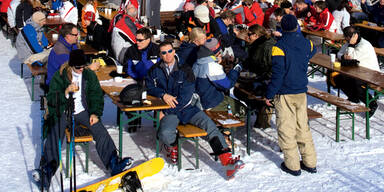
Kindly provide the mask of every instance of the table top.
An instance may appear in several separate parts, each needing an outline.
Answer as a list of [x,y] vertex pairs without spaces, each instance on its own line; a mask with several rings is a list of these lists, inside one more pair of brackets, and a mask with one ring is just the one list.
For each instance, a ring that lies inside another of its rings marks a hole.
[[[143,106],[127,106],[119,102],[120,100],[119,95],[115,93],[120,93],[124,87],[108,86],[101,86],[102,90],[112,99],[113,103],[123,111],[129,112],[130,111],[140,111],[157,110],[168,109],[171,107],[165,103],[165,102],[158,98],[153,96],[147,95],[147,99],[152,103],[148,105],[144,104]],[[105,67],[100,67],[100,69],[96,72],[97,78],[98,76],[99,81],[111,79],[112,78],[109,74],[113,71],[116,70],[116,66],[103,66]]]
[[311,31],[305,28],[303,28],[300,30],[304,33],[321,37],[328,40],[337,41],[345,40],[344,36],[342,34],[338,34],[333,32],[327,31]]
[[380,56],[384,56],[384,48],[375,48],[377,47],[374,48],[375,50],[376,55]]
[[310,61],[310,63],[315,64],[333,71],[338,72],[339,72],[344,75],[357,79],[361,80],[371,85],[373,85],[377,87],[384,88],[384,73],[359,66],[347,66],[335,67],[331,64],[329,55],[321,54],[316,54]]
[[354,26],[356,26],[368,29],[375,30],[380,32],[384,32],[384,27],[376,26],[372,26],[368,25],[368,22],[367,24],[361,23],[355,23]]
[[45,26],[46,25],[61,25],[67,23],[60,17],[47,17],[46,22]]

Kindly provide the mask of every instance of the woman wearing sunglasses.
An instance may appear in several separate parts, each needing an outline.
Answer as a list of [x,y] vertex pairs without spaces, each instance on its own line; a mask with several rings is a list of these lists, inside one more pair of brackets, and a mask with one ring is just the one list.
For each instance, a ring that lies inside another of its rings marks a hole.
[[[44,151],[43,160],[41,166],[44,172],[44,182],[43,186],[48,190],[52,176],[56,174],[55,173],[59,165],[59,149],[58,145],[59,137],[63,142],[65,127],[70,126],[72,122],[68,122],[66,117],[67,105],[70,93],[73,93],[74,103],[74,108],[73,113],[75,126],[84,125],[89,129],[96,143],[96,149],[101,160],[106,168],[110,169],[112,175],[117,174],[132,163],[132,158],[124,158],[119,161],[116,147],[111,137],[99,118],[102,116],[104,103],[103,93],[96,75],[92,70],[86,68],[86,59],[83,50],[78,50],[71,51],[68,62],[62,65],[59,71],[54,74],[50,84],[50,89],[47,96],[50,122],[53,122],[44,145]],[[37,170],[32,174],[39,174],[42,172]],[[60,103],[59,110],[56,109],[57,103]],[[41,174],[36,181],[40,183]],[[58,122],[58,116],[60,116],[60,122]],[[60,114],[56,115],[58,111]]]

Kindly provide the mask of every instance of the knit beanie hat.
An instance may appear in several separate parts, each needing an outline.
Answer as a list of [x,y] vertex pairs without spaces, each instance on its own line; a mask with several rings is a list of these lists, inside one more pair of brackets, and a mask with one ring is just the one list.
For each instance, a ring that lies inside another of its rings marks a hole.
[[292,4],[288,1],[283,1],[280,5],[280,7],[284,9],[285,8],[291,8],[292,6]]
[[281,27],[283,31],[291,31],[295,29],[296,27],[297,29],[298,24],[297,19],[296,17],[290,14],[286,14],[288,15],[284,15],[281,21]]
[[75,67],[78,66],[86,66],[86,58],[83,50],[79,49],[75,49],[77,50],[72,50],[70,53],[69,60],[68,62],[69,66]]
[[203,23],[209,23],[210,19],[209,18],[209,10],[207,6],[203,5],[198,5],[200,6],[195,7],[194,12],[194,16],[198,19]]
[[32,21],[36,23],[38,23],[44,19],[46,19],[45,14],[43,12],[39,11],[38,11],[34,13],[33,13],[32,17]]
[[83,17],[84,20],[95,21],[95,14],[93,12],[89,11],[84,14],[84,19]]
[[220,42],[215,38],[209,38],[211,39],[207,39],[204,45],[215,54],[221,50]]

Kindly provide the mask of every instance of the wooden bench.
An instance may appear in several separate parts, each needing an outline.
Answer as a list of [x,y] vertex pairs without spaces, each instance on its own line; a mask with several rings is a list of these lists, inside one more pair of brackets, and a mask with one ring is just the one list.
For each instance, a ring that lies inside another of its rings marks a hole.
[[308,120],[319,118],[322,118],[322,114],[319,113],[309,108],[307,108],[307,112]]
[[[352,140],[354,140],[354,114],[360,112],[365,112],[369,111],[369,108],[365,107],[365,106],[354,103],[351,102],[347,100],[331,94],[324,91],[319,90],[315,88],[308,86],[308,89],[307,94],[311,96],[319,99],[336,106],[336,141],[339,142],[340,138],[339,134],[340,130],[340,115],[346,114],[352,117]],[[341,112],[342,109],[345,112]]]
[[[82,125],[79,125],[81,126],[75,128],[75,131],[74,136],[75,134],[74,142],[75,146],[77,144],[83,145],[85,148],[85,152],[86,158],[85,163],[86,161],[85,172],[88,173],[89,161],[89,142],[91,142],[93,141],[93,137],[89,129],[86,127]],[[70,153],[69,155],[70,148],[71,134],[69,128],[65,129],[65,134],[67,139],[66,158],[66,175],[68,178],[69,174],[69,159]]]
[[188,124],[184,125],[179,125],[177,128],[179,136],[178,139],[178,165],[178,171],[180,171],[182,167],[182,149],[181,151],[182,143],[186,140],[191,140],[195,142],[195,152],[196,164],[195,168],[198,169],[199,167],[199,153],[198,149],[199,145],[198,142],[198,138],[203,136],[207,136],[207,132],[204,130],[192,125]]
[[47,73],[47,69],[45,65],[43,66],[32,66],[31,64],[27,64],[21,63],[21,66],[20,77],[23,78],[23,66],[26,65],[27,65],[31,73],[32,77],[31,95],[31,101],[35,100],[34,99],[34,85],[35,77],[41,75],[46,75]]
[[375,52],[377,56],[384,56],[384,48],[378,48],[374,47]]

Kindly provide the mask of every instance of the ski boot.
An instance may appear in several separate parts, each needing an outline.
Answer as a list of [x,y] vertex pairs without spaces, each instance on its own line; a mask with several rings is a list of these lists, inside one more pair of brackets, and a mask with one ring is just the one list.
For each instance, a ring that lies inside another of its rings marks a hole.
[[113,154],[110,161],[111,175],[112,176],[113,176],[122,172],[128,169],[129,169],[133,162],[133,159],[130,157],[123,158],[122,160],[119,160],[118,156],[115,154]]
[[236,157],[232,157],[232,153],[228,152],[220,155],[219,154],[219,158],[220,160],[222,165],[226,167],[226,175],[228,180],[233,179],[234,177],[234,176],[238,170],[243,168],[245,164],[244,163],[241,159],[240,161],[240,156]]
[[170,160],[173,165],[177,165],[178,159],[178,149],[177,145],[175,146],[170,146],[164,145],[165,149],[167,153],[167,156]]

